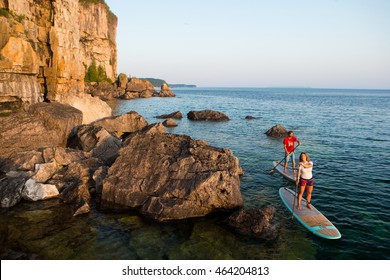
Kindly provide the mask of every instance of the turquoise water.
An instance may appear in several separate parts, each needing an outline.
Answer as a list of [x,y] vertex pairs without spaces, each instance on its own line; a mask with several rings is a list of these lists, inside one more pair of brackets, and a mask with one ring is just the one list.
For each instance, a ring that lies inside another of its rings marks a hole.
[[[179,110],[185,115],[191,110],[213,109],[226,113],[231,120],[223,123],[201,122],[191,122],[185,118],[177,121],[178,127],[167,130],[172,133],[189,135],[194,138],[208,141],[213,146],[231,148],[239,160],[244,170],[241,185],[245,208],[260,207],[271,204],[276,207],[276,219],[280,226],[280,238],[270,242],[239,236],[224,226],[220,217],[216,216],[188,221],[162,224],[142,218],[135,213],[106,213],[93,206],[91,213],[80,217],[71,217],[66,207],[56,200],[36,203],[23,203],[9,210],[0,210],[1,232],[7,234],[6,245],[13,249],[48,259],[338,259],[390,259],[390,130],[390,91],[369,90],[289,89],[196,88],[192,89],[174,89],[177,98],[158,98],[118,101],[114,104],[116,115],[133,110],[144,116],[149,123],[161,121],[154,116]],[[277,174],[269,175],[273,160],[280,160],[284,156],[281,140],[267,137],[264,133],[276,123],[293,130],[302,143],[298,150],[308,152],[314,162],[315,185],[312,202],[338,228],[342,235],[341,240],[324,240],[313,235],[291,217],[278,195],[279,187],[295,187]],[[256,120],[244,120],[247,115],[255,116]]]

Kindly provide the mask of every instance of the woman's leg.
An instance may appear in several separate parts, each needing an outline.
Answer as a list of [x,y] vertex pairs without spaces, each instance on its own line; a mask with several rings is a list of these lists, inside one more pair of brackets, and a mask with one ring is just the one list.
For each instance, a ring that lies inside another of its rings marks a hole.
[[305,190],[305,187],[307,186],[300,184],[299,186],[300,188],[298,196],[297,209],[300,210],[301,210],[300,204],[302,199],[303,194]]
[[311,202],[312,192],[313,190],[313,186],[307,186],[306,189],[306,193],[307,207],[310,209],[312,209]]

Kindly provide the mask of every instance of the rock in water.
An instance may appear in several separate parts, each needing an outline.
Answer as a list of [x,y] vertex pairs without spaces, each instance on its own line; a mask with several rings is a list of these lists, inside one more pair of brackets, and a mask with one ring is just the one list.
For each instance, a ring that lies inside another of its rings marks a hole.
[[287,136],[287,132],[288,132],[285,127],[279,124],[274,126],[265,133],[268,136],[272,137],[276,137],[280,138],[285,137]]
[[120,154],[113,165],[111,166],[103,183],[102,200],[106,206],[114,205],[125,208],[137,208],[144,214],[160,221],[181,219],[204,216],[214,211],[232,209],[242,206],[243,201],[240,190],[240,176],[242,172],[238,159],[234,156],[231,150],[212,147],[204,141],[195,140],[188,136],[169,134],[155,134],[135,133],[126,140],[125,147],[121,149]]
[[266,239],[273,239],[277,237],[277,233],[276,228],[274,221],[275,207],[266,207],[262,209],[249,209],[247,210],[241,209],[230,215],[227,220],[227,224],[241,234],[254,237]]
[[182,119],[182,117],[183,117],[181,112],[179,111],[175,111],[177,112],[173,112],[169,114],[165,114],[157,116],[156,117],[156,118],[161,119],[166,119],[170,118],[177,119]]
[[194,121],[225,121],[229,120],[229,117],[225,114],[217,111],[209,110],[203,110],[201,111],[191,111],[187,114],[187,118]]
[[176,96],[172,91],[168,85],[164,83],[165,84],[162,84],[160,92],[154,96],[161,97],[174,97]]
[[174,127],[178,126],[177,124],[173,119],[169,118],[163,122],[163,125],[166,127]]

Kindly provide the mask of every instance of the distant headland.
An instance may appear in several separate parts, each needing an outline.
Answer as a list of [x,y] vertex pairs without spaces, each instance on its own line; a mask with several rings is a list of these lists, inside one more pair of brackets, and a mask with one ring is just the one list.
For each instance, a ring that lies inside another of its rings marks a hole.
[[194,88],[198,87],[196,85],[188,84],[172,84],[168,83],[164,80],[163,79],[151,78],[140,78],[140,80],[146,80],[150,82],[154,87],[160,87],[164,84],[166,84],[171,88],[177,88],[181,87],[188,88]]

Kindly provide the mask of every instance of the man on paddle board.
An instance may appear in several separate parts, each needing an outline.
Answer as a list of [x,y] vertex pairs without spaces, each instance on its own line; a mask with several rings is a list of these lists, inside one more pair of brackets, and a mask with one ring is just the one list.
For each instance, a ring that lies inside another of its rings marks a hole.
[[298,142],[299,145],[301,145],[301,142],[294,136],[294,132],[292,131],[288,131],[288,137],[285,138],[283,142],[284,146],[285,154],[286,154],[284,166],[284,172],[286,173],[287,168],[289,160],[290,160],[291,157],[293,171],[295,168],[295,156],[294,152],[295,146],[295,142]]

